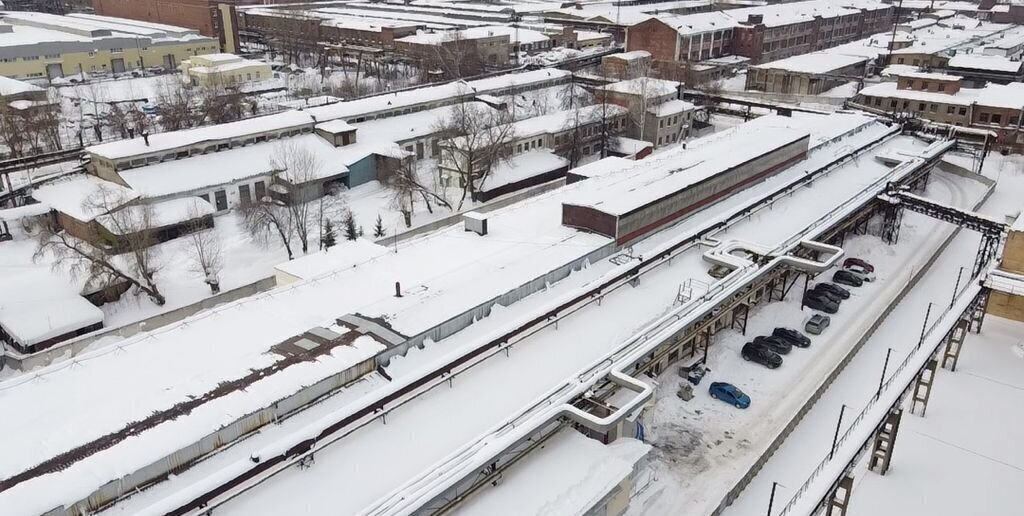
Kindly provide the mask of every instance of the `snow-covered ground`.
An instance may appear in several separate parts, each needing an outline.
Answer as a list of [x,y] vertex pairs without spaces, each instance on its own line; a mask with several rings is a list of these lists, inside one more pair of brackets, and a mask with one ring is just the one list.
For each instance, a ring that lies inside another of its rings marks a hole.
[[[886,247],[874,236],[848,238],[842,247],[849,255],[863,257],[875,265],[878,281],[853,290],[851,298],[843,302],[839,313],[832,316],[832,326],[821,336],[813,337],[810,349],[795,349],[786,357],[782,367],[775,371],[741,360],[739,348],[755,336],[769,334],[776,325],[802,328],[811,311],[800,312],[799,284],[786,302],[769,304],[753,312],[745,335],[729,331],[710,347],[708,365],[712,371],[704,381],[729,381],[753,397],[752,407],[743,411],[711,399],[700,388],[694,400],[684,403],[674,396],[680,380],[674,369],[663,373],[654,409],[644,416],[649,440],[654,447],[650,466],[653,480],[649,488],[633,501],[629,514],[669,514],[704,515],[715,509],[727,493],[786,424],[813,391],[843,357],[892,297],[902,288],[914,269],[926,261],[949,229],[923,216],[906,214],[899,244]],[[983,191],[980,184],[936,172],[927,193],[934,198],[960,205],[973,204]],[[831,273],[825,273],[819,281],[827,280]],[[762,231],[771,225],[761,224]]]
[[[218,509],[229,514],[272,514],[332,510],[344,513],[355,512],[479,434],[494,426],[580,368],[601,356],[637,329],[672,306],[679,283],[689,276],[709,280],[699,250],[676,258],[672,264],[646,277],[637,288],[622,289],[605,298],[600,308],[590,308],[552,328],[537,333],[528,340],[517,344],[511,356],[498,358],[459,375],[451,389],[441,387],[419,397],[389,415],[386,425],[373,424],[359,429],[317,453],[316,475],[292,468]],[[487,335],[497,332],[525,308],[542,305],[600,273],[615,268],[603,261],[528,300],[501,310],[501,317],[490,316],[454,336],[393,361],[387,372],[397,379],[433,364],[430,356],[455,356]],[[834,195],[832,207],[850,193],[846,189],[826,187],[804,191],[784,202],[798,209],[804,196]],[[145,507],[146,493],[137,500],[131,498],[120,510]],[[187,471],[181,478],[182,486],[199,479]],[[796,230],[806,221],[795,217],[790,226]],[[850,166],[842,173],[855,176],[860,167]],[[704,217],[695,217],[676,229],[682,229]],[[891,145],[907,146],[907,139],[896,139]],[[749,195],[769,188],[758,184]],[[710,209],[714,212],[737,204],[727,204]],[[829,210],[816,204],[806,211]],[[472,411],[463,410],[468,404],[478,408]],[[281,496],[301,492],[304,496]],[[604,316],[615,312],[615,319]],[[438,419],[435,414],[451,416]],[[799,175],[803,167],[794,167]]]
[[[981,335],[969,335],[956,374],[940,369],[925,419],[905,411],[890,471],[884,478],[867,471],[862,464],[854,473],[855,481],[850,514],[925,514],[946,515],[973,514],[1015,515],[1024,497],[1015,487],[1024,477],[1024,449],[1014,437],[1023,421],[1020,406],[1021,376],[1024,364],[1010,349],[1024,334],[1020,326],[989,318]],[[948,305],[960,267],[971,269],[979,241],[979,235],[963,230],[888,317],[725,514],[745,515],[764,511],[773,482],[781,482],[775,506],[780,509],[828,451],[841,405],[848,405],[847,414],[856,414],[874,394],[886,352],[891,347],[898,362],[916,343],[928,304]],[[991,216],[1003,216],[1020,211],[1020,199],[1024,192],[1024,162],[1018,154],[1005,157],[993,153],[986,162],[985,175],[1000,180],[995,191],[980,211]]]

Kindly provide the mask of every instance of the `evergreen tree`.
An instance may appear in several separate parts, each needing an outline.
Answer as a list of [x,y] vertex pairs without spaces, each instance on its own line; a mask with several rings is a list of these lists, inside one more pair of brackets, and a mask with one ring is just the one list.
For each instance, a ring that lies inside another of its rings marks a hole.
[[386,236],[386,231],[383,225],[382,221],[382,217],[378,214],[378,215],[374,229],[374,238],[381,238]]
[[345,235],[346,239],[352,241],[357,240],[358,236],[358,231],[355,220],[353,215],[350,211],[344,220],[345,228]]
[[336,245],[336,238],[335,231],[333,225],[329,219],[325,219],[323,229],[322,246],[324,249],[328,249]]

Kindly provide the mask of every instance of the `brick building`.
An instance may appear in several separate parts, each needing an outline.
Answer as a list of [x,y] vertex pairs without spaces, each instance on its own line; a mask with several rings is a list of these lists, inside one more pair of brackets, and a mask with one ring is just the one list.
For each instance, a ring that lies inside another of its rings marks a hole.
[[97,14],[192,28],[199,30],[202,35],[218,39],[222,50],[231,53],[238,52],[238,26],[235,8],[236,0],[92,0],[94,8]]
[[982,88],[963,88],[961,77],[934,73],[904,73],[899,76],[897,82],[886,82],[862,89],[854,100],[856,104],[867,110],[901,116],[909,116],[955,126],[963,126],[992,131],[997,137],[998,146],[1013,148],[1024,146],[1024,135],[1022,131],[1022,104],[1020,99],[1024,99],[1024,83],[989,84]]
[[891,29],[894,10],[890,4],[861,0],[835,1],[814,0],[808,1],[685,15],[659,15],[627,28],[626,50],[647,50],[661,67],[667,62],[700,61],[732,54],[749,58],[753,64],[777,60],[840,45]]

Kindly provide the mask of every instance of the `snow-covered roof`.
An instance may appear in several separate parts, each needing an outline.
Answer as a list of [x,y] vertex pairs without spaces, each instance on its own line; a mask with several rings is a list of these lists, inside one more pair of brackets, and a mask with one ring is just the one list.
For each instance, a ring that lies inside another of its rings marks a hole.
[[647,112],[658,117],[662,117],[685,112],[695,109],[695,105],[685,101],[677,99],[674,99],[649,107]]
[[[135,204],[124,208],[113,215],[102,215],[96,218],[97,222],[116,235],[149,229],[157,229],[185,222],[208,215],[214,214],[217,210],[207,201],[198,197],[186,197],[141,205]],[[146,210],[150,211],[147,218]]]
[[655,16],[658,20],[667,25],[683,36],[688,36],[697,34],[734,28],[739,26],[739,21],[722,10],[684,15],[670,14],[662,14]]
[[104,315],[102,311],[83,298],[68,291],[59,277],[41,278],[37,276],[26,277],[16,274],[4,274],[0,282],[0,327],[20,344],[24,346],[36,344],[103,321]]
[[959,54],[949,59],[948,67],[962,69],[991,71],[996,72],[1016,73],[1020,72],[1024,62],[1020,61],[1014,61],[1002,56],[984,55],[983,54]]
[[[612,243],[608,238],[567,228],[560,224],[561,202],[574,184],[489,213],[488,236],[468,238],[461,224],[398,245],[398,252],[387,253],[365,263],[218,306],[162,328],[77,356],[73,368],[71,360],[37,370],[31,375],[0,382],[0,413],[20,415],[16,418],[0,418],[0,434],[11,440],[30,439],[36,446],[5,449],[0,466],[0,478],[6,478],[51,457],[117,431],[131,423],[218,388],[222,384],[278,362],[279,356],[272,347],[317,325],[333,325],[336,318],[356,311],[368,318],[386,318],[395,332],[414,336]],[[0,496],[11,514],[42,514],[57,504],[80,500],[105,483],[156,461],[241,417],[342,371],[384,349],[368,336],[361,336],[350,346],[339,346],[330,354],[296,364],[238,391],[212,399],[183,416],[172,419],[92,455],[73,466],[8,489]],[[51,422],[75,421],[75,432]],[[403,297],[394,297],[394,282],[401,281]]]
[[[76,175],[65,179],[58,180],[36,188],[32,194],[33,198],[51,207],[55,210],[83,222],[90,222],[96,217],[107,212],[104,208],[113,209],[138,198],[139,194],[132,190],[118,184],[107,181],[91,175]],[[102,195],[105,201],[99,200]]]
[[356,127],[341,119],[331,121],[322,123],[316,125],[316,129],[324,131],[328,133],[335,134],[347,132],[356,130]]
[[634,50],[634,51],[619,53],[606,56],[606,59],[613,59],[629,61],[634,61],[639,60],[648,59],[652,56],[648,51],[642,50]]
[[26,217],[31,217],[46,214],[53,209],[47,204],[38,202],[31,204],[10,208],[0,209],[0,221],[13,222],[20,220]]
[[[609,150],[613,152],[621,153],[625,155],[634,155],[647,148],[653,147],[653,143],[647,141],[621,136],[616,136],[610,140]],[[593,174],[595,171],[590,171],[586,174]]]
[[994,107],[1012,109],[1024,109],[1024,83],[1015,82],[1004,85],[992,83],[988,84],[978,92],[976,99],[978,104],[982,106]]
[[600,181],[583,181],[578,184],[588,185],[566,200],[567,205],[590,207],[612,215],[623,216],[666,196],[684,189],[780,147],[808,138],[811,133],[789,117],[767,116],[691,142],[687,148],[678,147],[652,158],[638,161],[624,173],[607,175]]
[[[357,266],[392,251],[390,248],[379,245],[365,238],[359,238],[353,241],[346,240],[338,235],[338,243],[332,248],[294,259],[275,266],[275,269],[302,280],[308,280],[325,274],[339,271]],[[341,227],[335,230],[340,231]]]
[[502,473],[500,486],[486,487],[457,507],[451,514],[455,516],[487,515],[492,516],[512,516],[532,514],[569,515],[586,514],[633,472],[635,464],[651,450],[650,445],[631,438],[623,438],[606,445],[571,428],[567,428],[560,431],[544,443],[542,447]]
[[[896,75],[902,77],[923,80],[950,81],[961,81],[963,77],[947,74],[911,71],[905,71],[901,72],[897,71]],[[902,66],[900,65],[894,65],[886,68],[888,70],[897,66]]]
[[754,66],[759,69],[779,69],[793,72],[815,74],[825,74],[843,68],[868,61],[866,57],[857,55],[845,55],[832,52],[821,51],[798,55]]
[[[305,134],[297,136],[181,159],[164,162],[118,172],[120,177],[143,197],[153,198],[198,190],[250,178],[269,175],[275,171],[271,161],[282,149],[282,145],[292,145],[311,152],[320,165],[314,176],[304,180],[327,178],[348,172],[348,166],[376,153],[390,155],[397,151],[393,143],[368,141],[340,147],[336,147],[316,134]],[[283,175],[287,178],[289,172],[284,170]]]
[[898,89],[897,84],[893,82],[883,82],[862,89],[859,94],[865,96],[900,99],[923,102],[963,105],[970,105],[976,98],[978,90],[962,89],[955,94],[915,90],[911,89]]
[[144,138],[139,137],[100,144],[88,147],[86,151],[94,155],[113,160],[164,152],[200,144],[204,142],[236,139],[259,133],[278,131],[312,126],[313,120],[305,111],[286,111],[281,113],[251,118],[229,123],[154,134],[150,134],[148,146]]
[[44,91],[42,88],[29,83],[4,76],[0,76],[0,96],[6,96],[30,92],[37,92]]
[[395,39],[400,42],[427,45],[439,45],[446,41],[451,41],[457,37],[466,40],[481,39],[504,36],[508,36],[510,43],[530,44],[547,41],[551,39],[542,32],[521,27],[517,28],[505,25],[487,25],[489,26],[473,27],[457,31],[441,31],[432,32],[424,31],[417,31],[417,34]]
[[641,92],[650,97],[654,97],[672,94],[677,92],[682,83],[675,81],[646,77],[637,78],[620,81],[600,87],[599,89],[611,92],[633,94],[640,94]]
[[470,81],[458,81],[369,97],[323,106],[309,108],[304,111],[319,121],[325,121],[341,118],[349,119],[368,114],[392,111],[399,113],[412,106],[434,103],[447,104],[461,95],[478,94],[502,94],[500,91],[515,87],[528,86],[549,81],[562,81],[570,76],[572,72],[555,69],[545,69],[518,73],[512,73]]
[[559,156],[547,149],[537,149],[517,155],[498,164],[493,169],[480,187],[480,191],[489,191],[503,186],[521,181],[568,166],[569,160]]
[[[603,176],[613,172],[617,172],[634,165],[633,161],[625,158],[611,156],[599,160],[570,170],[569,173],[575,176],[590,178]],[[649,146],[652,145],[648,142],[644,142]]]

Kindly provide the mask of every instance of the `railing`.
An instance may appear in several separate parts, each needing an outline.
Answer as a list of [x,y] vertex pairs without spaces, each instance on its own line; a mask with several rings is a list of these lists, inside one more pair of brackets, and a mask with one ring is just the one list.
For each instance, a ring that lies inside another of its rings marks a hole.
[[[939,332],[945,335],[951,330],[942,322],[947,322],[946,316],[952,312],[952,307],[936,320],[922,337],[916,347],[909,352],[867,404],[836,441],[829,453],[825,455],[801,486],[796,490],[790,500],[776,516],[788,516],[806,493],[814,482],[833,461],[834,451],[841,448],[853,435],[855,430],[860,430],[859,426],[868,416],[880,401],[882,393],[889,391],[914,359],[919,357],[919,353],[922,343],[930,341]],[[956,297],[953,304],[958,305],[967,297],[972,298],[971,306],[980,289],[970,280]],[[910,385],[909,381],[906,385],[900,386],[901,392],[894,405],[901,403]],[[873,431],[869,434],[868,441],[861,445],[861,450],[870,439],[870,435],[879,429],[884,422],[884,418],[873,426]],[[932,354],[945,342],[945,338],[939,338],[928,355]],[[820,507],[821,499],[815,507]],[[959,319],[960,315],[954,321]]]

